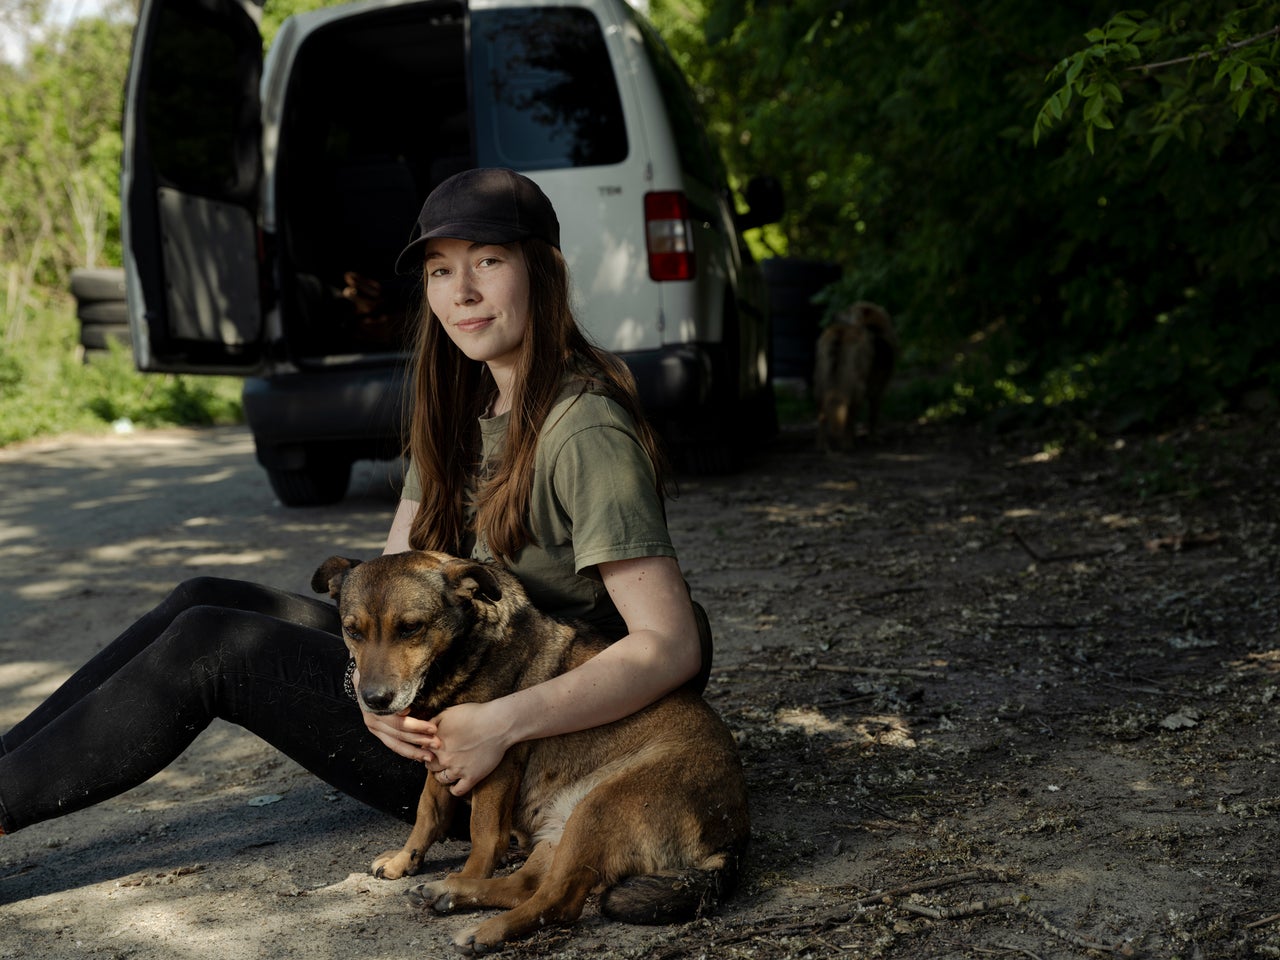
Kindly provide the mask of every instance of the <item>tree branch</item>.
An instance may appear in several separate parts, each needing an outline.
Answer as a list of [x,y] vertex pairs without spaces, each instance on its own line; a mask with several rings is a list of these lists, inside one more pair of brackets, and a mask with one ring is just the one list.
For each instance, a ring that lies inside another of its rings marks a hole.
[[1146,74],[1154,70],[1175,65],[1194,62],[1199,59],[1227,53],[1252,45],[1280,34],[1280,24],[1267,31],[1240,41],[1226,45],[1214,51],[1204,52],[1160,62],[1133,66],[1125,69],[1132,71],[1141,71]]

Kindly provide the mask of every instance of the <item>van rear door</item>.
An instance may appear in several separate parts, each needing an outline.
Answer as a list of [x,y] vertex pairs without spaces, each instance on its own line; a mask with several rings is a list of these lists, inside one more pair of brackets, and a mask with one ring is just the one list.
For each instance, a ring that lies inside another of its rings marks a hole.
[[249,0],[143,0],[134,37],[123,121],[122,228],[131,329],[136,365],[144,371],[250,373],[258,367],[264,351],[265,273],[259,217],[262,142],[259,85],[262,69],[262,42],[258,26],[260,7]]

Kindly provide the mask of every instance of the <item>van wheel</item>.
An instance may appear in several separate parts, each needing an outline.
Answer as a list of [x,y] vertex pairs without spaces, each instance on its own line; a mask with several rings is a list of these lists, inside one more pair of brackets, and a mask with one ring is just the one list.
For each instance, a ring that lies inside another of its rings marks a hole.
[[741,370],[739,318],[740,314],[735,301],[726,293],[724,312],[724,342],[712,354],[716,393],[706,406],[690,416],[671,422],[668,427],[669,442],[676,468],[692,476],[723,475],[736,473],[743,469],[750,458],[778,434],[776,403],[771,379],[749,396],[740,395]]
[[769,384],[749,398],[712,407],[700,412],[691,424],[673,424],[668,433],[670,446],[677,468],[692,476],[723,475],[739,472],[778,435],[779,423],[773,386]]
[[290,507],[316,506],[335,503],[343,499],[349,486],[351,469],[350,463],[343,461],[320,461],[299,469],[266,468],[272,489],[283,505]]
[[740,413],[731,406],[713,403],[684,417],[668,421],[664,435],[676,469],[691,476],[708,476],[734,474],[744,465],[744,444],[741,437],[747,430]]

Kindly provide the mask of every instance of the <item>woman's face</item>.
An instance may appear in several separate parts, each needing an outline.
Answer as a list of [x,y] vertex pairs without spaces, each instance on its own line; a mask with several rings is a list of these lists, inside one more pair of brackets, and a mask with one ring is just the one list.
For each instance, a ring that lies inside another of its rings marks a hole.
[[520,245],[483,244],[451,238],[438,238],[430,241],[425,252],[426,295],[431,311],[443,326],[448,336],[469,359],[484,362],[493,370],[513,367],[529,323],[530,311],[530,290],[529,273]]

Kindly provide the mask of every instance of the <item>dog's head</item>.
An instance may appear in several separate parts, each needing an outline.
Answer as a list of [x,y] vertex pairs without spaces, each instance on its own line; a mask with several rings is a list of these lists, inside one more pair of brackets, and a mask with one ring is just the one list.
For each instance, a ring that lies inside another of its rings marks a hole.
[[464,643],[478,623],[495,620],[505,590],[510,588],[496,567],[425,550],[380,556],[367,562],[332,556],[314,574],[311,585],[316,592],[327,592],[337,601],[345,644],[356,662],[360,677],[357,692],[362,706],[370,713],[393,714],[409,708],[424,695],[445,692],[462,662],[477,653]]

